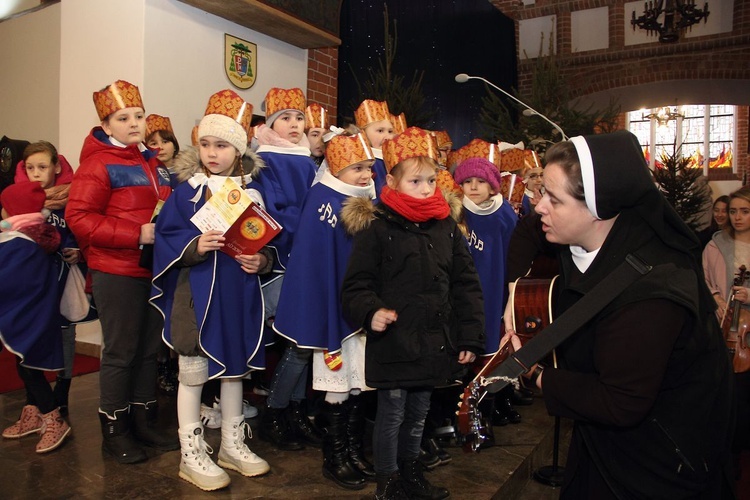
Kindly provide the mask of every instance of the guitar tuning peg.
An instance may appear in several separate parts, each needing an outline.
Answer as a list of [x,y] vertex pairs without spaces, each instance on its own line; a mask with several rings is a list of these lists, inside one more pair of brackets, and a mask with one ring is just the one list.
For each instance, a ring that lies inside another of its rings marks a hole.
[[457,417],[459,415],[459,411],[457,411],[455,413]]
[[459,408],[461,407],[463,403],[462,402],[458,402],[457,405]]

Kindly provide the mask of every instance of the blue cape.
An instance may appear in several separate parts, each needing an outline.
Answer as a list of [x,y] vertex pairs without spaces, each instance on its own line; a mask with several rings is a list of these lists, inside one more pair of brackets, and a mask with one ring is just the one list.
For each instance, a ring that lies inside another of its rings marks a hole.
[[0,312],[0,339],[6,348],[21,358],[21,363],[26,367],[45,370],[63,370],[62,339],[59,320],[60,314],[57,274],[53,256],[45,254],[38,244],[19,235],[14,237],[13,232],[4,233],[0,245],[0,295],[2,299],[2,308]]
[[504,308],[507,300],[506,271],[507,252],[511,236],[517,222],[518,217],[507,201],[503,200],[499,208],[496,203],[503,198],[498,195],[494,206],[488,210],[481,210],[467,198],[464,198],[464,211],[468,234],[467,242],[480,279],[484,300],[486,339],[485,346],[485,355],[491,355],[498,351],[500,339],[504,331],[503,318]]
[[352,239],[343,228],[340,218],[341,204],[350,196],[374,196],[373,188],[362,188],[345,184],[328,173],[309,190],[301,212],[300,221],[285,275],[275,319],[274,328],[279,334],[295,342],[300,346],[335,351],[340,350],[342,341],[361,330],[349,325],[343,316],[340,296],[342,284],[351,252]]
[[272,240],[269,245],[275,247],[279,256],[281,266],[286,267],[297,227],[304,198],[313,182],[318,168],[309,156],[266,151],[261,147],[257,152],[267,166],[260,170],[258,181],[263,188],[266,210],[283,226],[283,231]]
[[[252,369],[265,369],[265,350],[262,343],[264,327],[264,309],[259,277],[255,274],[246,274],[233,258],[221,251],[213,251],[203,263],[190,267],[189,279],[199,335],[200,346],[209,359],[209,377],[241,377]],[[180,268],[177,263],[189,244],[201,235],[190,219],[205,203],[202,191],[196,202],[192,201],[200,189],[192,187],[189,182],[182,182],[165,203],[157,220],[154,250],[154,273],[151,302],[163,314],[165,325],[162,339],[172,347],[171,316],[175,289]],[[258,189],[256,185],[249,185],[250,189]]]

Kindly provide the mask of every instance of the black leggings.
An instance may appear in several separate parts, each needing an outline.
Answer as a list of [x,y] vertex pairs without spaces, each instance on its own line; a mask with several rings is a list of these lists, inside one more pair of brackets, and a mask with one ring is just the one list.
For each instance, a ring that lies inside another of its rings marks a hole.
[[44,371],[23,366],[20,362],[20,358],[16,357],[16,362],[18,375],[24,383],[27,396],[27,405],[32,405],[37,406],[42,414],[46,414],[52,411],[56,408],[53,392],[51,387],[45,376]]

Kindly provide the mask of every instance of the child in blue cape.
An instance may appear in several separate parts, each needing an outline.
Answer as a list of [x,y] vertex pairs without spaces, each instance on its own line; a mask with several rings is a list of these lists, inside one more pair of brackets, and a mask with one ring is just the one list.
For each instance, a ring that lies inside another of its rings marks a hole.
[[313,389],[326,392],[322,420],[325,426],[323,445],[323,475],[346,489],[362,489],[366,480],[374,477],[372,466],[363,456],[364,410],[361,392],[366,389],[364,370],[365,337],[361,327],[351,325],[344,319],[340,299],[341,286],[351,250],[352,240],[339,220],[350,196],[373,199],[375,194],[371,168],[374,158],[362,134],[351,136],[334,136],[326,147],[326,162],[328,166],[320,181],[311,188],[306,197],[280,297],[274,329],[281,335],[292,341],[300,348],[313,349]]
[[[247,150],[247,135],[252,107],[233,91],[225,90],[212,95],[198,131],[199,147],[186,150],[177,157],[175,169],[180,182],[161,212],[157,224],[152,302],[165,318],[164,341],[179,354],[179,378],[177,405],[181,454],[179,476],[206,491],[222,488],[230,483],[229,475],[220,467],[232,469],[246,476],[255,476],[269,472],[269,463],[252,453],[243,440],[248,428],[242,412],[243,394],[242,378],[254,369],[265,369],[263,341],[264,315],[259,275],[269,272],[273,264],[272,251],[264,249],[257,254],[232,257],[221,251],[225,239],[220,231],[213,230],[202,234],[190,219],[229,178],[244,188],[256,203],[263,205],[261,190],[250,174],[257,174],[261,162],[254,156],[244,156]],[[201,394],[204,382],[217,378],[221,379],[221,442],[217,466],[209,456],[200,418]]]
[[4,265],[0,268],[0,292],[3,298],[3,309],[0,315],[0,340],[3,346],[17,357],[17,370],[26,390],[26,403],[17,422],[3,431],[3,438],[14,439],[33,434],[40,434],[41,438],[36,446],[36,453],[43,453],[57,449],[72,430],[62,417],[51,387],[43,372],[63,369],[63,357],[59,318],[59,299],[56,267],[52,257],[60,245],[60,236],[53,226],[45,222],[48,214],[42,214],[46,194],[40,184],[35,182],[23,182],[6,187],[0,196],[3,220],[0,224],[0,256]]
[[[287,89],[273,88],[267,93],[265,100],[266,124],[255,127],[255,137],[259,145],[257,152],[267,166],[261,171],[258,180],[263,187],[269,212],[285,229],[269,243],[277,252],[281,269],[271,277],[264,280],[263,289],[267,318],[278,318],[277,307],[283,279],[283,270],[287,265],[293,242],[298,229],[302,204],[315,178],[317,166],[310,157],[311,153],[305,131],[305,96],[300,88]],[[260,437],[271,442],[282,450],[299,450],[303,448],[302,442],[318,447],[322,444],[322,434],[310,423],[304,407],[310,351],[296,348],[295,344],[288,344],[272,376],[267,403],[259,431]]]
[[373,172],[376,194],[379,195],[386,183],[386,177],[387,173],[385,164],[383,158],[381,147],[384,140],[391,139],[394,135],[394,127],[391,121],[391,115],[386,101],[377,101],[366,99],[359,106],[355,112],[355,122],[357,127],[363,131],[366,137],[376,159],[373,168]]
[[[73,174],[72,168],[65,158],[57,152],[55,146],[45,140],[29,144],[24,150],[22,160],[17,164],[15,182],[38,182],[44,190],[46,198],[44,207],[51,211],[47,221],[56,228],[61,238],[61,246],[54,255],[54,259],[58,273],[59,293],[61,300],[83,300],[83,290],[77,290],[65,287],[72,269],[76,266],[80,279],[88,273],[84,263],[82,253],[65,219],[65,210]],[[58,374],[54,391],[55,399],[62,415],[66,416],[68,412],[68,396],[73,374],[73,364],[75,352],[75,323],[81,320],[92,320],[92,315],[86,298],[83,303],[76,303],[76,317],[71,316],[72,311],[62,307],[70,317],[60,314],[60,324],[62,333],[65,368]],[[67,288],[69,296],[62,296]]]
[[[499,194],[501,183],[500,173],[496,166],[485,158],[470,158],[461,162],[454,172],[454,178],[463,190],[464,221],[466,228],[466,239],[481,281],[485,310],[485,355],[490,356],[497,352],[504,329],[503,320],[503,312],[507,300],[506,275],[506,266],[508,246],[518,218],[510,204]],[[509,423],[520,423],[522,417],[512,406],[511,399],[513,392],[512,385],[495,395],[492,416],[494,425],[505,425]]]

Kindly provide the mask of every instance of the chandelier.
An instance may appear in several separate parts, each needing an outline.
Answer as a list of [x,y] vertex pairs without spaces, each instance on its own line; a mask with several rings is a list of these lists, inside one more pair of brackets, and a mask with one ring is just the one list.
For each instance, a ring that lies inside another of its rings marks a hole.
[[[705,24],[709,14],[707,1],[702,10],[696,8],[694,0],[650,0],[645,2],[643,15],[637,18],[633,10],[631,24],[635,32],[636,27],[646,30],[650,36],[655,32],[659,34],[659,41],[667,43],[675,42],[679,39],[680,33],[689,27],[703,20]],[[659,19],[663,14],[663,22],[659,23]]]
[[670,107],[666,106],[658,109],[648,114],[642,114],[642,119],[653,119],[657,121],[659,127],[666,127],[669,121],[674,120],[678,118],[684,118],[684,114],[681,113],[676,110],[674,112]]

